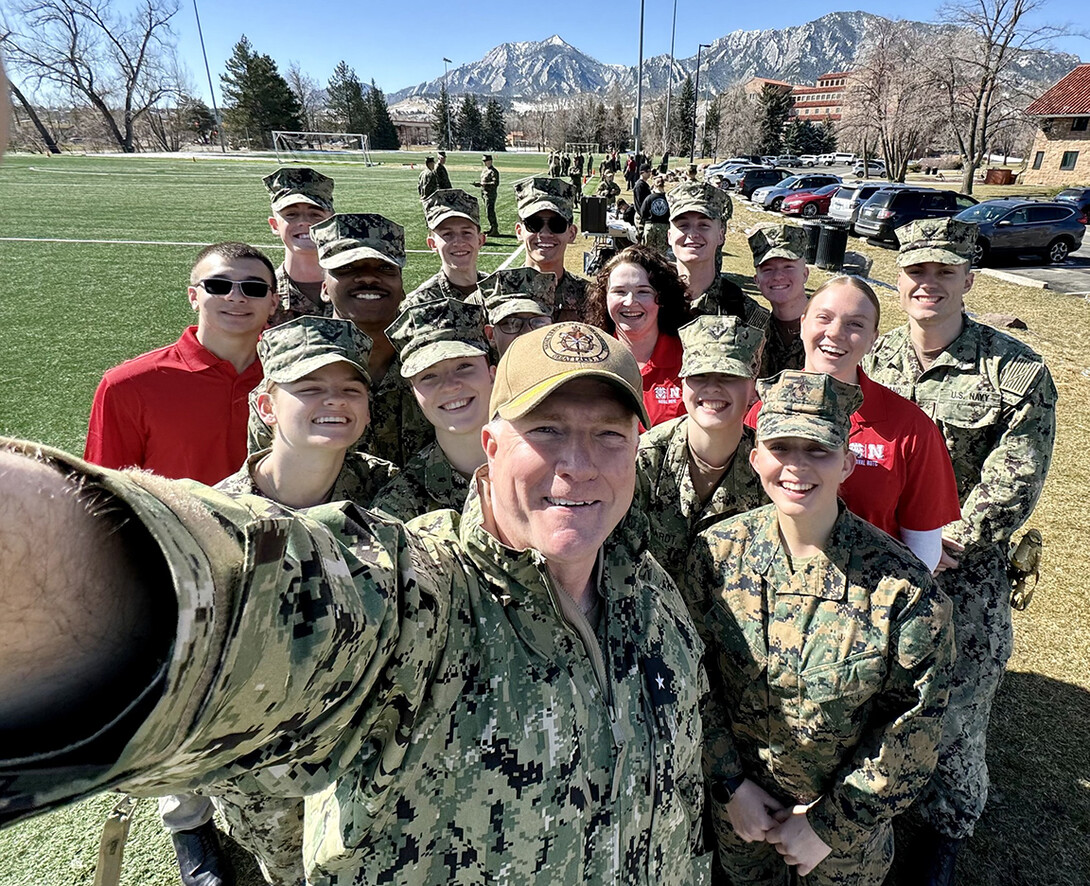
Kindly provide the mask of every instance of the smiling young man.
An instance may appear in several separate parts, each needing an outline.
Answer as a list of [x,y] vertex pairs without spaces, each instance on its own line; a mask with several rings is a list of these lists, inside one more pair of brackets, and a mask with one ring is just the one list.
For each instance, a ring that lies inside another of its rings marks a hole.
[[709,183],[682,183],[671,190],[667,196],[670,211],[669,244],[673,251],[679,275],[686,287],[686,296],[693,312],[699,314],[726,314],[739,317],[748,325],[767,333],[770,313],[719,272],[718,251],[725,241],[725,223],[731,217],[733,209],[729,196]]
[[976,225],[951,219],[929,219],[898,228],[898,293],[909,323],[884,335],[862,364],[867,376],[920,406],[939,425],[951,457],[961,505],[961,519],[945,527],[937,582],[953,600],[957,654],[950,706],[946,715],[938,769],[918,807],[929,826],[922,851],[905,854],[924,867],[923,877],[936,886],[953,883],[956,856],[962,841],[971,835],[987,800],[986,738],[991,706],[1013,646],[1007,561],[1010,539],[1029,517],[1041,493],[1050,464],[1056,429],[1056,389],[1041,356],[1014,337],[968,318],[964,301],[975,280],[969,262],[977,236]]
[[437,190],[422,202],[428,229],[427,246],[440,257],[441,269],[406,297],[406,305],[438,298],[464,300],[477,291],[479,282],[485,276],[478,271],[478,257],[486,238],[480,227],[478,199],[460,189]]
[[[5,766],[5,822],[111,787],[136,792],[232,782],[283,797],[307,797],[308,882],[386,882],[399,886],[429,886],[509,880],[530,886],[583,883],[635,886],[698,886],[709,881],[709,858],[703,851],[700,699],[706,692],[700,642],[675,586],[644,548],[647,525],[632,511],[638,422],[647,421],[638,366],[625,348],[592,326],[564,322],[517,338],[499,364],[482,438],[487,463],[477,471],[462,515],[444,510],[404,527],[346,502],[289,512],[269,501],[100,469],[38,445],[12,443],[0,452],[0,572],[21,579],[0,584],[0,609],[27,629],[0,647],[0,717],[7,748],[37,748]],[[102,729],[100,749],[73,768],[83,740]],[[41,749],[44,728],[56,755]]]
[[320,298],[324,274],[317,260],[317,250],[310,236],[310,226],[330,217],[333,212],[334,180],[308,167],[283,167],[262,179],[270,195],[271,204],[270,227],[284,245],[284,262],[276,269],[276,284],[279,303],[269,325],[278,325],[304,315],[330,316],[332,312],[330,306]]
[[526,256],[525,265],[541,272],[553,274],[556,280],[556,303],[553,317],[555,321],[568,320],[580,321],[585,319],[586,299],[588,281],[566,271],[564,261],[566,250],[574,241],[578,231],[573,215],[574,189],[570,183],[558,178],[533,177],[517,181],[514,186],[519,221],[515,224],[516,235],[525,247]]
[[801,320],[807,305],[806,282],[810,273],[805,261],[805,233],[801,227],[785,224],[761,224],[747,235],[755,266],[754,280],[761,294],[771,305],[771,315],[759,377],[770,377],[785,369],[801,369],[805,361],[805,355],[800,334]]

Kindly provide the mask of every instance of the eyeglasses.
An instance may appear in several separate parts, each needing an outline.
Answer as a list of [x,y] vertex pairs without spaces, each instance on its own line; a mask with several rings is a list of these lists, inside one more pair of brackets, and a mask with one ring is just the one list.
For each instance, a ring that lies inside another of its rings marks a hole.
[[552,323],[551,316],[533,316],[526,318],[515,316],[509,316],[499,321],[495,326],[504,333],[510,335],[519,335],[527,328],[531,330],[539,329]]
[[531,216],[523,221],[524,226],[532,233],[539,233],[546,225],[550,231],[555,234],[560,234],[565,232],[569,226],[569,222],[560,215],[544,216],[536,214]]
[[202,287],[208,295],[216,297],[227,296],[236,285],[245,297],[257,299],[266,297],[272,287],[265,280],[251,279],[239,281],[218,277],[212,277],[199,280],[196,285]]

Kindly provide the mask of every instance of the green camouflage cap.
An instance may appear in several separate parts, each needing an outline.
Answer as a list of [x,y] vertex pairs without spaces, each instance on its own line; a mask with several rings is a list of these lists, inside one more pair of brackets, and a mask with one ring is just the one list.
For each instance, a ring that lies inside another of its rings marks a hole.
[[426,223],[429,230],[435,230],[440,223],[450,217],[464,217],[480,227],[479,204],[477,198],[461,189],[440,189],[427,196],[423,201]]
[[308,167],[283,167],[262,179],[270,195],[272,210],[277,211],[295,203],[307,203],[333,213],[333,202],[334,180]]
[[685,182],[674,187],[667,195],[671,220],[686,212],[695,211],[713,219],[718,219],[725,222],[733,216],[733,206],[730,197],[722,190],[709,183],[703,182]]
[[489,414],[510,421],[527,414],[563,385],[578,378],[596,378],[616,386],[646,429],[651,426],[642,395],[642,377],[635,359],[627,347],[597,327],[575,322],[566,321],[533,330],[516,338],[500,360],[490,401]]
[[816,442],[830,450],[841,448],[849,438],[851,417],[863,403],[863,395],[859,386],[843,382],[827,374],[784,369],[778,376],[758,380],[757,388],[762,404],[757,418],[756,433],[758,441],[782,437],[798,437]]
[[442,360],[458,357],[476,357],[489,355],[489,346],[484,331],[484,312],[482,306],[449,298],[420,302],[404,309],[385,331],[392,344],[398,349],[401,359],[401,375],[409,379]]
[[744,378],[756,378],[761,357],[764,333],[732,315],[702,315],[679,329],[678,334],[683,346],[683,357],[679,377],[684,377],[716,372]]
[[516,197],[518,218],[525,219],[540,211],[551,210],[564,218],[571,224],[574,220],[573,208],[575,196],[574,185],[567,179],[535,176],[517,181],[513,185]]
[[329,364],[343,362],[355,368],[370,386],[371,380],[367,367],[372,349],[372,340],[350,321],[325,317],[306,315],[265,331],[257,345],[257,353],[262,365],[265,380],[283,384],[296,381]]
[[769,223],[758,225],[747,237],[753,256],[754,266],[758,267],[766,261],[773,258],[783,258],[791,260],[799,260],[804,258],[806,249],[806,233],[802,228],[794,225]]
[[555,306],[556,279],[554,274],[541,272],[528,267],[499,270],[481,281],[479,287],[488,315],[488,323],[493,326],[512,314],[524,313],[551,317]]
[[928,262],[947,264],[965,264],[969,262],[977,240],[978,226],[974,223],[960,221],[952,218],[917,219],[895,230],[900,246],[897,262],[899,267]]
[[311,238],[317,246],[319,265],[325,269],[335,269],[369,258],[377,258],[401,268],[405,267],[405,252],[404,227],[378,214],[366,213],[352,214],[336,214],[310,228]]

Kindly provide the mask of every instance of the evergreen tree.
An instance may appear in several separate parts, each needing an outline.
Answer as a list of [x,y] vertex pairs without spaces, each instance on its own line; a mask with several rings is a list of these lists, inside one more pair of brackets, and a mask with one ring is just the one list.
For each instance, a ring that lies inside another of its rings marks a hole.
[[439,98],[434,108],[432,118],[432,127],[436,143],[439,149],[452,150],[454,146],[450,143],[454,128],[453,111],[449,96],[445,84],[440,87]]
[[760,120],[760,139],[758,151],[763,154],[777,154],[781,152],[783,130],[793,105],[793,99],[791,95],[772,85],[765,85],[758,97]]
[[346,132],[371,134],[374,128],[374,119],[371,106],[365,97],[363,87],[355,71],[342,60],[335,68],[328,82],[327,89],[327,111],[333,125]]
[[628,150],[631,133],[631,128],[629,116],[623,105],[618,100],[609,113],[607,123],[608,135],[607,140],[614,145],[620,153]]
[[489,98],[484,111],[482,128],[484,136],[483,149],[497,152],[506,151],[506,142],[507,128],[502,105],[494,98]]
[[374,122],[371,137],[371,148],[379,150],[396,150],[400,148],[399,136],[390,116],[386,99],[384,94],[372,78],[369,99],[372,118]]
[[719,98],[717,95],[706,107],[703,129],[703,139],[701,147],[701,157],[714,157],[718,156],[719,135],[721,124],[721,115]]
[[270,56],[256,52],[244,34],[234,48],[231,56],[225,64],[226,72],[221,77],[225,102],[225,120],[235,139],[247,138],[265,148],[272,147],[271,130],[299,130],[302,126],[298,101],[285,80],[279,73],[276,64]]
[[691,153],[693,142],[693,134],[694,116],[696,108],[695,91],[692,78],[687,75],[682,85],[680,94],[675,97],[671,108],[670,133],[670,139],[673,149],[672,153],[679,155],[687,155]]
[[463,150],[471,151],[480,149],[483,143],[483,118],[476,98],[471,95],[465,95],[457,115],[455,126],[455,138]]
[[828,120],[819,123],[815,126],[816,138],[815,154],[830,153],[837,151],[837,137],[834,124],[832,120]]

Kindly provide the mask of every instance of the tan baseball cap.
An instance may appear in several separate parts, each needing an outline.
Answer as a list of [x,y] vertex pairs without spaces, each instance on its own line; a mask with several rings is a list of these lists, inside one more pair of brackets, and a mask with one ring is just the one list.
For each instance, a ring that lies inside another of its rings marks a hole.
[[599,379],[615,386],[646,428],[652,425],[642,398],[642,379],[637,362],[627,347],[597,327],[575,322],[562,322],[531,331],[515,339],[500,360],[490,401],[490,415],[510,421],[526,415],[566,383],[581,378]]

